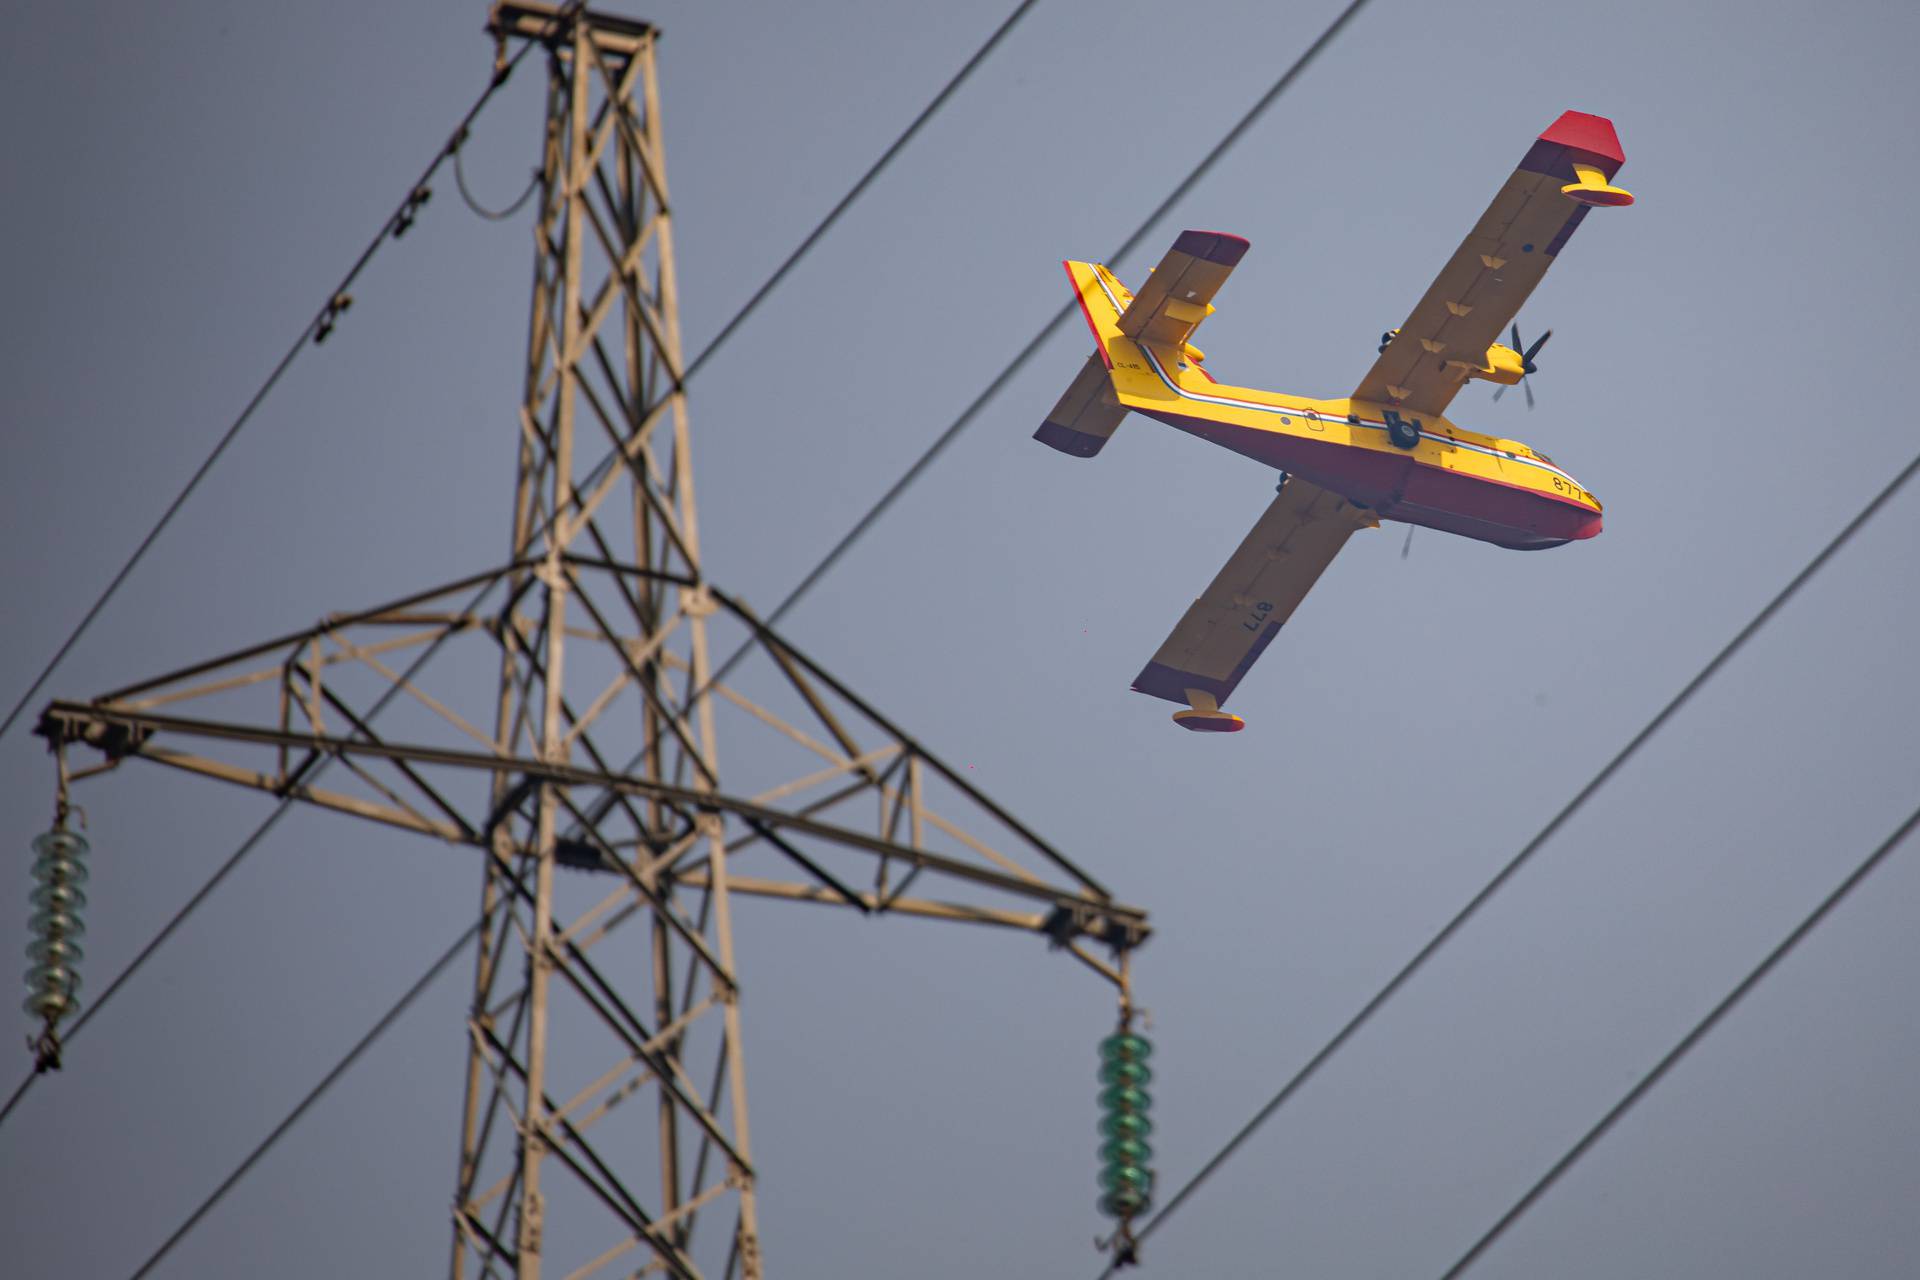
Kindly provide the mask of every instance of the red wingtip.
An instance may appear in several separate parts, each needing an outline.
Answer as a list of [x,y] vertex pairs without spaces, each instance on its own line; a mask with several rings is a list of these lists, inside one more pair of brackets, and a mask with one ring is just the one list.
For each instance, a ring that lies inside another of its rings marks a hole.
[[1600,116],[1570,110],[1565,112],[1539,136],[1542,141],[1583,151],[1610,162],[1615,168],[1624,163],[1624,153],[1611,120]]

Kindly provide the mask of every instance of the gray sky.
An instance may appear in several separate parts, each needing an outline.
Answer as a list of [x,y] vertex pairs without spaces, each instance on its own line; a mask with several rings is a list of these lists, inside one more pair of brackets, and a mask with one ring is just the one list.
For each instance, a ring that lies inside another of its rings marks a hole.
[[[1539,130],[1568,106],[1615,119],[1639,205],[1589,219],[1520,321],[1553,329],[1533,412],[1470,389],[1451,416],[1546,449],[1608,504],[1602,537],[1538,556],[1422,533],[1403,563],[1397,526],[1355,539],[1233,701],[1249,731],[1221,740],[1182,734],[1127,682],[1265,504],[1269,472],[1137,417],[1096,462],[1066,460],[1026,438],[1086,354],[1083,330],[1063,331],[903,504],[788,621],[790,635],[1156,921],[1137,979],[1154,1016],[1162,1185],[1184,1179],[1908,458],[1918,12],[1900,4],[1375,4],[1119,273],[1134,283],[1182,225],[1240,231],[1254,242],[1199,340],[1225,380],[1344,395]],[[1905,494],[1148,1247],[1153,1273],[1436,1276],[1919,800],[1912,561],[1920,494]],[[0,47],[7,248],[0,697],[23,689],[479,91],[490,59],[482,4],[266,6],[208,2],[35,6]],[[770,608],[1066,296],[1058,259],[1105,255],[1333,15],[1337,4],[1045,2],[703,377],[692,402],[707,568],[721,585]],[[739,910],[754,1136],[772,1274],[1094,1274],[1094,1044],[1112,1017],[1108,990],[1031,939],[750,903]],[[308,354],[48,688],[79,697],[495,563],[504,551],[529,261],[528,222],[481,223],[443,179],[416,232],[383,250],[334,340]],[[300,811],[134,982],[0,1132],[0,1254],[25,1276],[128,1274],[470,918],[478,875],[459,855]],[[1911,1103],[1919,850],[1903,850],[1474,1270],[1479,1277],[1907,1275],[1919,1250],[1920,1122]],[[685,327],[697,350],[1011,6],[847,3],[806,6],[661,4],[663,88]],[[464,978],[450,976],[169,1259],[165,1276],[413,1274],[443,1269],[456,1144]],[[86,974],[96,992],[268,810],[262,798],[133,767],[84,793],[97,859]],[[535,162],[541,74],[532,60],[481,120],[467,158],[477,192],[504,205]],[[0,954],[25,943],[27,840],[46,824],[52,771],[18,727],[0,746],[14,875],[0,905]]]

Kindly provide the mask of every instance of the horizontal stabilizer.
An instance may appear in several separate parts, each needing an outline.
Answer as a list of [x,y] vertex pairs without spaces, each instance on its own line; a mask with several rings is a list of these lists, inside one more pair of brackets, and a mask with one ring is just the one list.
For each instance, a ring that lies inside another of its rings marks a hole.
[[1034,434],[1034,438],[1054,449],[1076,457],[1087,458],[1096,455],[1111,436],[1127,413],[1114,399],[1108,370],[1101,354],[1090,356],[1063,396]]
[[1200,322],[1212,311],[1211,300],[1250,246],[1245,238],[1218,232],[1184,230],[1158,266],[1154,268],[1119,320],[1120,332],[1138,341],[1175,349],[1188,341]]

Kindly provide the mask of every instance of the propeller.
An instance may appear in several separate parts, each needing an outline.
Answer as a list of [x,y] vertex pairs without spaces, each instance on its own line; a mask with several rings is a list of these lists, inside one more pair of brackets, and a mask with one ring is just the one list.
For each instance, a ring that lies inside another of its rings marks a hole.
[[[1552,336],[1552,329],[1545,330],[1531,345],[1523,348],[1517,322],[1512,327],[1512,348],[1521,355],[1522,371],[1521,383],[1530,411],[1536,402],[1527,377],[1538,371],[1534,358]],[[1496,402],[1507,388],[1506,383],[1496,389],[1492,399]]]

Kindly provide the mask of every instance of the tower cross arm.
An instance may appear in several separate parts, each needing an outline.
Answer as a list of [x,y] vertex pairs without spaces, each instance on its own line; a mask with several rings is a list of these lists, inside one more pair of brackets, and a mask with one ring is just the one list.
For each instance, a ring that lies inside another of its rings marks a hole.
[[[412,769],[443,768],[492,773],[567,788],[586,788],[663,803],[683,813],[718,813],[739,819],[750,829],[811,837],[842,849],[900,862],[922,873],[956,880],[1045,905],[1049,911],[1030,926],[1053,935],[1087,933],[1118,946],[1131,946],[1147,937],[1146,912],[1102,896],[1018,875],[726,793],[547,760],[306,732],[56,700],[43,711],[37,732],[53,740],[89,745],[115,758],[143,755],[163,741],[180,738],[226,741],[348,759],[383,760]],[[841,903],[883,911],[899,905],[887,899],[829,887],[816,893],[767,892],[766,896]],[[901,906],[901,912],[1006,925],[1030,923],[1004,912],[975,913],[960,906],[917,910]],[[272,775],[258,774],[257,787],[278,790]],[[477,842],[485,839],[484,823],[473,824]]]

